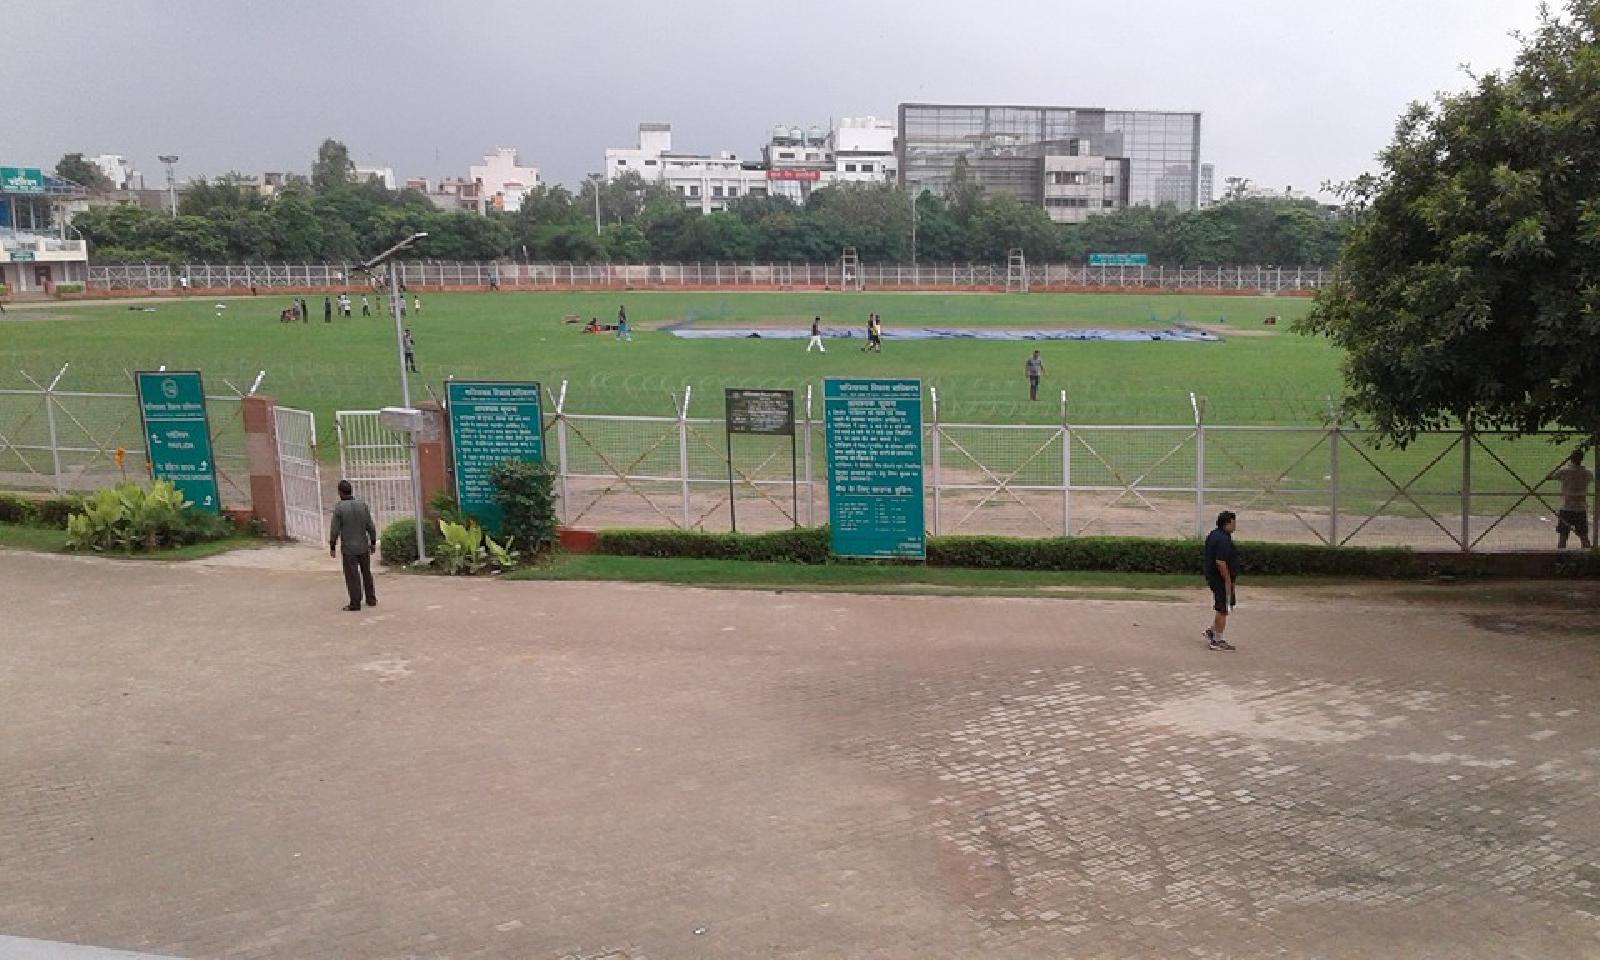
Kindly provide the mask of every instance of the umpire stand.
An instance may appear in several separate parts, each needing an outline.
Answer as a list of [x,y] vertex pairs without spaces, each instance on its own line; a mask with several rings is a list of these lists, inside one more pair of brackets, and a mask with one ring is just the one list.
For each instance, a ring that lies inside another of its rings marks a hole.
[[850,246],[844,248],[840,261],[841,271],[841,277],[840,290],[847,290],[860,291],[864,289],[864,279],[862,275],[860,261],[856,247]]
[[1006,283],[1006,293],[1029,293],[1028,269],[1024,253],[1021,248],[1011,248],[1008,252],[1008,259]]

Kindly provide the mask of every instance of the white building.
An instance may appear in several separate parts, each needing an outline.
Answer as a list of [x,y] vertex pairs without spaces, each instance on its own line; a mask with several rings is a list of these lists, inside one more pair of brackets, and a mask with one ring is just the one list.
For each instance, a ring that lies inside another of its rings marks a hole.
[[726,209],[729,201],[745,196],[765,196],[768,192],[767,171],[760,162],[741,161],[731,152],[723,151],[714,156],[673,152],[671,148],[671,125],[666,123],[642,123],[639,127],[638,146],[630,148],[608,148],[605,152],[606,179],[610,181],[628,172],[635,172],[647,181],[662,182],[689,206],[698,208],[704,213]]
[[1200,166],[1200,173],[1198,207],[1205,208],[1215,205],[1215,165],[1207,163]]
[[1091,151],[1088,140],[1068,140],[1064,154],[1048,154],[1043,157],[1043,201],[1046,212],[1054,222],[1077,223],[1086,221],[1091,215],[1126,206],[1127,159],[1096,155]]
[[386,166],[371,166],[355,165],[354,170],[354,180],[358,183],[364,184],[375,178],[387,189],[392,190],[396,189],[397,180],[393,168]]
[[143,189],[143,178],[122,155],[101,154],[87,158],[90,163],[94,164],[109,181],[114,190]]
[[469,166],[469,179],[476,182],[479,188],[478,192],[488,206],[512,212],[519,211],[525,194],[542,184],[537,167],[523,166],[516,148],[500,147],[492,154],[485,154],[483,163]]

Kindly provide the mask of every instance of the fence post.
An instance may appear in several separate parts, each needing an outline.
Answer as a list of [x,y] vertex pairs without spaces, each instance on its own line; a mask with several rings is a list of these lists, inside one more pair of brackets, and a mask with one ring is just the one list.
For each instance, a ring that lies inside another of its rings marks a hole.
[[[50,384],[41,388],[46,406],[46,417],[49,443],[51,451],[53,470],[53,489],[58,495],[64,493],[64,486],[60,458],[55,411],[54,391],[70,365],[70,362],[64,364]],[[35,380],[35,386],[39,385]]]
[[565,406],[568,381],[564,379],[559,388],[556,403],[556,426],[558,459],[558,476],[560,488],[561,508],[562,523],[569,522],[570,516],[568,479],[569,467]]
[[931,410],[932,414],[931,429],[932,450],[931,455],[931,462],[933,478],[933,506],[932,533],[936,536],[940,534],[940,520],[942,509],[941,438],[939,400],[936,386],[930,386]]
[[1194,417],[1195,427],[1196,453],[1195,487],[1196,491],[1196,535],[1203,538],[1206,534],[1205,511],[1205,439],[1203,417],[1204,403],[1192,392],[1189,394]]
[[1068,417],[1068,395],[1066,389],[1062,389],[1060,395],[1062,450],[1062,485],[1063,495],[1062,508],[1063,536],[1071,536],[1071,430]]
[[268,535],[281,538],[287,535],[285,502],[282,477],[283,469],[277,441],[275,415],[276,401],[272,396],[253,394],[240,398],[241,413],[249,475],[252,514],[262,522]]
[[815,515],[814,476],[812,461],[812,436],[814,427],[812,417],[813,385],[807,382],[805,398],[804,467],[805,472],[808,504],[807,511],[807,526],[815,526]]
[[[1593,502],[1590,515],[1591,531],[1591,544],[1600,544],[1600,484],[1593,489]],[[1592,447],[1594,462],[1594,472],[1600,475],[1600,433],[1592,439]]]
[[1330,499],[1329,546],[1339,546],[1338,534],[1339,516],[1339,448],[1342,442],[1339,421],[1336,416],[1331,425],[1329,436],[1330,448]]
[[688,452],[687,417],[692,391],[692,385],[686,385],[678,412],[678,428],[681,492],[682,529],[690,529],[690,486]]
[[1463,552],[1470,552],[1471,547],[1470,532],[1471,486],[1471,448],[1473,437],[1472,416],[1469,412],[1463,420],[1461,441],[1463,450],[1461,496],[1461,548]]

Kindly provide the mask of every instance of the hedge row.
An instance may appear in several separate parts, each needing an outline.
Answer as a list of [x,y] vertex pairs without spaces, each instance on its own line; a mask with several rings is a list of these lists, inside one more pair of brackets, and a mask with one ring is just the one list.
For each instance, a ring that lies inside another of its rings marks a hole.
[[[927,562],[930,566],[1047,571],[1110,571],[1201,575],[1201,547],[1195,540],[1093,537],[1023,539],[993,536],[938,536],[927,539]],[[1400,547],[1380,548],[1241,542],[1242,576],[1343,576],[1403,579],[1441,574],[1466,575],[1520,574],[1506,570],[1494,555],[1425,556]],[[769,561],[809,564],[852,562],[830,557],[827,526],[751,535],[674,530],[609,530],[598,532],[598,552],[614,555]],[[1600,577],[1600,554],[1575,552],[1552,558],[1554,574],[1565,577]]]
[[8,493],[0,493],[0,522],[12,523],[60,529],[65,529],[70,515],[82,509],[83,497],[76,495],[37,497]]

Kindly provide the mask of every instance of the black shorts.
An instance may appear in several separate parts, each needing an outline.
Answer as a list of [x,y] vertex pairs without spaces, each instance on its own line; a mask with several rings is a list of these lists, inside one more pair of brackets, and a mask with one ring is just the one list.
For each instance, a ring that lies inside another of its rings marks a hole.
[[1558,533],[1565,533],[1575,531],[1587,533],[1588,527],[1586,511],[1580,510],[1559,510],[1557,528]]
[[1225,614],[1229,613],[1229,593],[1227,585],[1219,581],[1207,581],[1213,595],[1214,602],[1213,611]]

